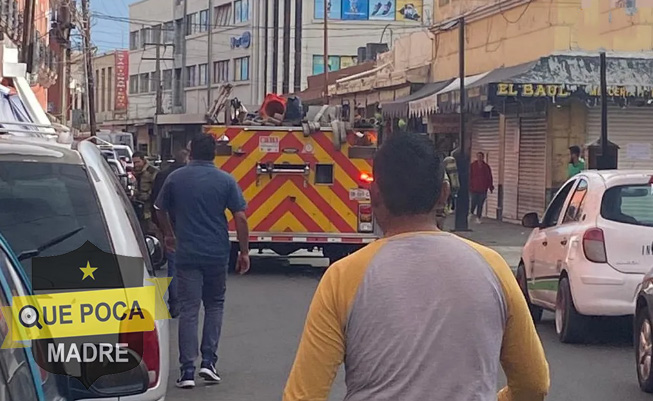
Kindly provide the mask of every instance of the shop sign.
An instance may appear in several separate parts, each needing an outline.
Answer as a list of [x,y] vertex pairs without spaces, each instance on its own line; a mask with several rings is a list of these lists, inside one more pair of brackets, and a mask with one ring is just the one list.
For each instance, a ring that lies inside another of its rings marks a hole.
[[242,48],[246,49],[250,47],[251,41],[251,34],[249,31],[245,31],[240,37],[232,37],[231,40],[231,48],[233,49],[238,48]]
[[566,85],[560,84],[526,84],[504,83],[500,83],[496,85],[496,96],[519,97],[552,97],[565,98],[571,96],[571,94]]
[[114,89],[115,93],[114,108],[115,112],[122,112],[127,111],[128,105],[128,92],[129,70],[129,51],[116,51],[114,65],[115,63],[115,85]]

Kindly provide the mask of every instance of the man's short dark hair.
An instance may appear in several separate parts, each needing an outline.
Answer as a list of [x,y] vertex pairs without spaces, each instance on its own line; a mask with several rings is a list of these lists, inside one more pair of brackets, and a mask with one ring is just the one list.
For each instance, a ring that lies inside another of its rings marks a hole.
[[138,151],[134,153],[133,152],[132,158],[139,158],[143,160],[147,159],[146,158],[146,156],[144,152]]
[[580,156],[581,150],[579,146],[574,145],[569,148],[570,153],[573,155],[575,155]]
[[399,134],[391,137],[380,147],[374,159],[374,178],[379,188],[384,204],[393,216],[401,216],[425,214],[432,212],[440,195],[444,175],[442,162],[436,152],[434,142],[426,136],[418,134]]
[[210,161],[214,160],[215,156],[215,151],[216,143],[215,139],[212,135],[206,134],[199,134],[192,139],[191,145],[191,149],[190,154],[193,160],[197,160]]
[[482,157],[486,157],[485,156],[484,152],[480,151],[476,153],[478,154],[476,155],[481,155]]

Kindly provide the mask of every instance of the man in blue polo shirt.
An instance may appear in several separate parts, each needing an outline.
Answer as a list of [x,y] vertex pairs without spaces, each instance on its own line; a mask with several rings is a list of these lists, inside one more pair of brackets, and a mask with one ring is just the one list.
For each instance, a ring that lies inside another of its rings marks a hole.
[[[155,203],[158,219],[164,234],[167,252],[175,252],[176,274],[179,308],[179,347],[181,374],[176,384],[183,389],[195,387],[195,362],[198,355],[198,322],[200,301],[204,306],[205,311],[201,350],[202,362],[199,375],[209,383],[219,383],[221,379],[215,367],[218,359],[217,352],[222,323],[226,286],[227,269],[231,246],[228,231],[228,224],[225,212],[228,208],[234,216],[240,249],[237,265],[237,272],[244,274],[249,270],[248,227],[245,211],[246,205],[242,192],[234,178],[229,174],[216,168],[213,163],[216,143],[212,136],[203,134],[192,139],[189,164],[171,173],[167,178]],[[169,213],[175,216],[174,232],[169,219]]]

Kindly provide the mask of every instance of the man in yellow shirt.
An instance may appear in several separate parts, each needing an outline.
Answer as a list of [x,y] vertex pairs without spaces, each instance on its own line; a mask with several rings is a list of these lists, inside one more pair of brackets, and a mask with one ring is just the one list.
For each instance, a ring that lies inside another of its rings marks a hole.
[[435,152],[432,140],[418,134],[394,135],[380,147],[374,161],[374,182],[371,189],[372,203],[377,221],[386,237],[333,264],[322,278],[312,301],[295,361],[283,395],[283,401],[326,401],[340,364],[346,365],[347,401],[442,401],[497,400],[496,385],[501,364],[507,378],[507,386],[498,393],[498,401],[542,401],[549,390],[549,370],[542,346],[529,313],[528,307],[510,268],[496,252],[437,229],[433,215],[440,196],[443,179],[442,164]]

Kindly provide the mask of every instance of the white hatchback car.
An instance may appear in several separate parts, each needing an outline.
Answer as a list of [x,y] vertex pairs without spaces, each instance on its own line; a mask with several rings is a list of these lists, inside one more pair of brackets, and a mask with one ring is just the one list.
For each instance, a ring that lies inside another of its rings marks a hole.
[[535,213],[525,215],[521,224],[533,230],[524,248],[516,277],[528,302],[535,322],[540,321],[543,309],[555,310],[555,327],[561,342],[582,342],[587,316],[626,316],[634,314],[638,286],[653,264],[651,241],[653,237],[653,171],[614,170],[610,171],[586,171],[567,181],[554,197],[541,220]]

